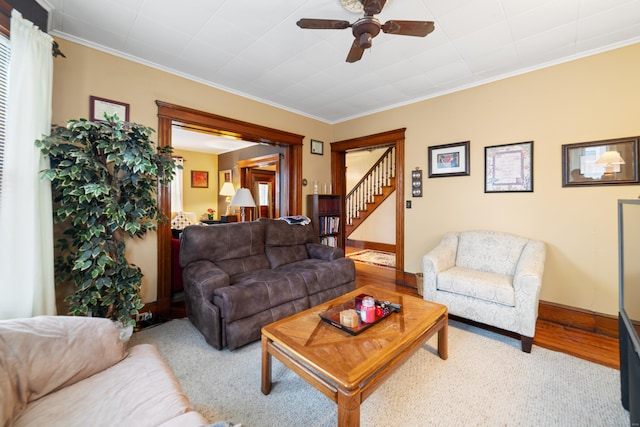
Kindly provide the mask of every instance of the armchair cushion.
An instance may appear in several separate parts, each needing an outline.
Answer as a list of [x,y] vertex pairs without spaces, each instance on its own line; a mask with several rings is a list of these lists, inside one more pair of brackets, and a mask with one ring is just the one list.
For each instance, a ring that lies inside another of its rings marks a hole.
[[438,290],[446,291],[468,296],[512,307],[515,305],[515,295],[513,285],[512,276],[459,267],[454,267],[439,273],[436,286]]
[[474,270],[512,276],[515,274],[516,267],[522,252],[528,240],[522,237],[501,233],[489,231],[471,231],[462,233],[458,237],[458,246],[455,264],[456,266]]

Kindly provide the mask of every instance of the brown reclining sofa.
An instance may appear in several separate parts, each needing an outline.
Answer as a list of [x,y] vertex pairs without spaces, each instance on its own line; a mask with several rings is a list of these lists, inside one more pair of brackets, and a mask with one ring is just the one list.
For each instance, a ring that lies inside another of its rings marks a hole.
[[185,228],[181,237],[180,264],[184,267],[183,274],[186,312],[190,320],[203,335],[208,343],[217,349],[227,347],[232,350],[259,339],[263,326],[334,298],[355,289],[355,267],[352,260],[344,257],[344,250],[319,244],[312,225],[289,224],[286,220],[260,219],[258,221],[211,225],[193,225]]

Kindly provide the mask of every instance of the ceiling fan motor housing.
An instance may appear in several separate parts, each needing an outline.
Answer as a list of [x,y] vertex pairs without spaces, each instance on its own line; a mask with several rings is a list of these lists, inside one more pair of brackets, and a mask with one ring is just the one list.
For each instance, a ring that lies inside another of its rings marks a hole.
[[359,46],[364,49],[370,48],[372,43],[372,39],[377,36],[380,31],[381,25],[378,19],[368,16],[363,17],[352,24],[352,32],[355,37],[359,40]]

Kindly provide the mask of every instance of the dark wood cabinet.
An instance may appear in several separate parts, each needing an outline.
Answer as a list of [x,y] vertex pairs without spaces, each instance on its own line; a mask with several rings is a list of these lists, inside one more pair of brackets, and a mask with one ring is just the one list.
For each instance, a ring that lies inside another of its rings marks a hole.
[[342,196],[334,194],[312,194],[307,196],[307,216],[311,219],[315,232],[319,239],[319,243],[334,247],[344,248],[344,241],[342,209]]

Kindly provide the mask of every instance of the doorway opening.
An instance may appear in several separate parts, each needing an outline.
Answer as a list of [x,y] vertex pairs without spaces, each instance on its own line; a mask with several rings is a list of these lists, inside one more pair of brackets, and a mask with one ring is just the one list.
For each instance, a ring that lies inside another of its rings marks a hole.
[[279,218],[281,210],[279,201],[281,196],[281,156],[278,154],[275,154],[238,161],[237,164],[240,175],[240,183],[241,187],[249,188],[254,197],[256,207],[250,210],[252,219],[264,217],[267,218]]
[[[278,146],[283,148],[282,168],[282,180],[284,185],[280,185],[281,195],[282,215],[295,215],[300,214],[302,207],[302,190],[301,185],[295,185],[302,180],[302,147],[304,136],[233,119],[160,101],[156,101],[158,109],[158,146],[171,145],[172,124],[175,121],[213,133],[232,136],[242,140]],[[171,227],[169,222],[158,223],[157,242],[157,285],[156,312],[157,316],[167,317],[171,308]],[[158,186],[158,207],[169,219],[171,202],[170,187]]]
[[346,140],[331,143],[331,165],[332,181],[336,183],[340,194],[346,194],[346,155],[348,151],[386,146],[395,147],[395,170],[396,174],[395,185],[395,213],[396,219],[395,224],[395,280],[398,285],[407,283],[404,272],[404,152],[405,128],[395,130],[377,134]]

